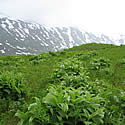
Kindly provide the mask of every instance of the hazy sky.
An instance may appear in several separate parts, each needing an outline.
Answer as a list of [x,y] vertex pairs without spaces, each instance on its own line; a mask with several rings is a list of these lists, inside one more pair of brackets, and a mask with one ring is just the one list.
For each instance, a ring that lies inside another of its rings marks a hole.
[[0,13],[3,13],[10,16],[29,21],[32,21],[51,26],[64,26],[71,25],[80,27],[83,29],[87,31],[100,33],[113,34],[117,33],[124,34],[125,34],[125,0],[0,0]]

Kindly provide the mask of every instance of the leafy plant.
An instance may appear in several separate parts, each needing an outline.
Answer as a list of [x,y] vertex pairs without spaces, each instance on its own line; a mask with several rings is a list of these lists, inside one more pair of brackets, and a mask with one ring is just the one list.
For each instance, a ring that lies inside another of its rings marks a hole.
[[0,97],[1,99],[5,98],[7,99],[18,100],[18,99],[26,94],[26,88],[24,82],[23,75],[20,73],[14,74],[16,73],[12,72],[4,71],[6,72],[1,72],[0,75]]
[[[2,82],[2,88],[9,89],[6,91],[0,91],[0,93],[4,92],[3,96],[4,97],[0,96],[0,124],[7,125],[9,124],[16,125],[19,120],[19,124],[26,125],[48,125],[52,124],[57,125],[116,125],[125,125],[125,92],[124,94],[125,69],[124,60],[125,50],[124,46],[121,47],[113,45],[99,44],[92,43],[70,48],[72,49],[67,49],[54,53],[42,53],[38,55],[12,56],[6,56],[0,57],[0,67],[1,71],[0,76],[7,71],[8,73],[5,82]],[[19,93],[15,87],[10,87],[12,83],[18,74],[18,72],[24,73],[21,77],[25,76],[25,82],[22,77],[22,83],[25,87],[19,85]],[[24,91],[27,87],[27,86],[31,88],[31,96],[28,98],[22,98],[28,93]],[[7,80],[11,77],[11,80]],[[17,112],[15,116],[13,115]],[[0,85],[1,87],[1,80]]]
[[104,112],[104,107],[101,106],[101,102],[105,101],[102,98],[89,93],[89,91],[83,91],[83,88],[81,87],[77,89],[75,89],[71,87],[67,87],[60,85],[57,86],[50,86],[48,90],[48,94],[40,101],[40,99],[36,98],[35,102],[29,105],[29,107],[26,113],[24,113],[19,111],[15,114],[21,119],[20,123],[24,124],[32,122],[31,123],[32,125],[33,121],[35,125],[36,123],[45,124],[68,124],[75,125],[80,123],[86,125],[94,123],[98,125],[103,124]]
[[108,59],[104,58],[101,58],[97,59],[93,59],[90,64],[90,68],[93,70],[98,70],[106,68],[109,68],[110,66],[110,61]]
[[35,102],[29,105],[27,109],[27,112],[23,113],[25,112],[21,112],[19,109],[15,115],[16,116],[20,119],[20,123],[19,121],[18,125],[26,125],[24,124],[29,125],[39,125],[41,124],[46,125],[48,122],[49,118],[46,113],[46,108],[42,104],[39,98],[35,97]]
[[57,56],[57,54],[55,52],[49,51],[49,54],[52,56]]

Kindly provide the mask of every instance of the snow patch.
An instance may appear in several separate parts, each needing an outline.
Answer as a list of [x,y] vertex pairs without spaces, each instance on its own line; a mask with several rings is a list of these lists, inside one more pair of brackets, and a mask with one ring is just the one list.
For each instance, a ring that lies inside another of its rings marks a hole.
[[45,33],[47,37],[49,37],[49,33],[44,29],[44,33]]
[[6,28],[6,25],[5,24],[1,24],[2,27],[5,28]]
[[56,31],[56,32],[59,36],[59,37],[63,42],[64,40],[60,33],[57,29],[58,28],[51,28]]
[[26,40],[22,38],[20,40],[22,41]]
[[18,24],[20,29],[22,29],[23,28],[21,24],[19,22]]
[[14,27],[10,21],[8,20],[4,21],[9,25],[9,29],[14,29]]
[[[66,46],[61,43],[60,45],[62,46],[58,48],[61,50],[66,48]],[[57,45],[56,47],[58,47]]]
[[31,38],[35,40],[35,37],[31,36],[33,37]]
[[29,30],[25,28],[23,30],[28,34],[29,34]]
[[16,29],[15,29],[18,34],[23,38],[25,38],[25,37],[21,32]]
[[[18,38],[15,38],[15,40],[19,41]],[[18,35],[17,33],[16,35]]]
[[32,53],[26,52],[16,52],[17,55],[28,55]]
[[4,50],[0,50],[3,55],[5,52]]
[[45,47],[46,46],[50,46],[48,44],[44,42]]
[[32,24],[28,24],[28,27],[31,29],[35,29],[35,26]]
[[42,46],[44,46],[44,44],[42,43],[39,44]]
[[50,43],[54,45],[54,43],[51,39],[50,42]]
[[15,49],[15,47],[11,45],[9,44],[11,43],[6,43],[6,45],[10,46],[10,47]]
[[40,25],[39,24],[35,24],[38,29],[40,29]]
[[72,42],[73,40],[71,34],[71,30],[72,29],[68,28],[68,32],[67,33],[69,37],[69,41]]
[[39,40],[41,40],[41,38],[36,35],[34,36]]
[[19,49],[24,50],[27,48],[24,47],[22,48],[18,46],[15,48]]
[[72,48],[73,46],[73,44],[71,43],[69,43],[69,48]]

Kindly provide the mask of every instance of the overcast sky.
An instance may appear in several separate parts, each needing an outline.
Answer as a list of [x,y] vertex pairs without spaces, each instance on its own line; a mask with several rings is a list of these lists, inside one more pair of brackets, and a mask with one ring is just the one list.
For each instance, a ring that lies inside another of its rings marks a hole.
[[112,34],[125,34],[125,0],[0,0],[0,13],[3,13],[9,16],[21,19],[28,21],[31,21],[51,26],[76,26],[80,27],[85,30],[91,32],[101,33]]

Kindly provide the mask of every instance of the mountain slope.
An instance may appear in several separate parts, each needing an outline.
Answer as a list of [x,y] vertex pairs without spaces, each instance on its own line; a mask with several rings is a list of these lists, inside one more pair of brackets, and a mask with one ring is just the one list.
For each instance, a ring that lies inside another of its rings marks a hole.
[[[125,88],[125,46],[119,46],[104,44],[100,44],[90,43],[64,50],[55,53],[51,52],[38,54],[40,55],[6,56],[0,57],[0,77],[1,79],[0,86],[3,91],[0,91],[0,97],[4,96],[6,98],[0,98],[0,125],[17,125],[19,121],[23,122],[22,124],[36,124],[45,124],[44,117],[47,121],[50,120],[47,116],[53,120],[48,123],[53,122],[53,124],[57,123],[60,124],[59,118],[53,119],[59,115],[63,121],[71,121],[72,125],[79,121],[83,117],[84,121],[88,120],[90,123],[98,125],[106,124],[115,125],[124,125],[125,121],[125,112],[124,108],[125,94],[124,90]],[[23,92],[19,92],[16,94],[12,94],[16,91],[23,90],[21,86],[23,84],[26,89],[31,91],[24,97],[20,95]],[[66,118],[59,114],[63,109],[64,109],[66,115],[71,116]],[[46,95],[50,95],[48,99],[48,104],[43,104],[44,99],[46,99]],[[19,100],[13,100],[15,96],[19,96]],[[97,118],[101,118],[98,123],[94,123],[97,121],[98,122]],[[89,119],[90,114],[94,119]],[[67,108],[68,106],[67,112],[65,109],[65,104]],[[56,106],[64,106],[64,108],[58,107]],[[84,125],[81,121],[79,125]],[[16,86],[11,88],[11,85]],[[72,96],[68,94],[71,92]],[[49,112],[53,110],[53,113]],[[37,99],[37,102],[34,101]],[[15,81],[19,80],[19,82]],[[92,112],[88,111],[92,110]],[[96,119],[93,121],[91,120]],[[44,114],[47,113],[47,115]],[[76,122],[73,121],[76,120]]]
[[[86,32],[73,27],[48,27],[40,25],[41,24],[30,23],[19,20],[12,19],[8,17],[0,16],[0,55],[9,55],[36,54],[43,52],[54,51],[56,51],[67,48],[71,48],[71,47],[80,45],[86,43],[93,43],[91,42],[100,43],[111,44],[115,44],[114,40],[105,35],[95,35],[91,33]],[[125,42],[123,41],[125,40],[121,39],[121,43]]]

